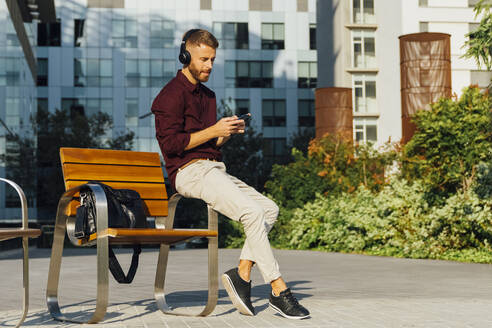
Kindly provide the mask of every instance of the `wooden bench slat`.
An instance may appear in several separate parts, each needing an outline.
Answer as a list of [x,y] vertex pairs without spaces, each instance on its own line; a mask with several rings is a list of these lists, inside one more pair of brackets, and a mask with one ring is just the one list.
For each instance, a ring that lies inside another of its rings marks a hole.
[[[148,211],[147,216],[153,217],[160,216],[168,216],[168,200],[147,200],[143,199]],[[73,200],[67,208],[67,216],[76,216],[76,208],[80,204],[78,200]]]
[[158,153],[152,152],[122,151],[117,150],[95,149],[71,148],[60,148],[60,152],[61,162],[64,163],[68,162],[75,163],[109,164],[128,165],[153,166],[160,166],[160,158]]
[[96,164],[64,164],[63,166],[64,180],[81,180],[85,181],[89,180],[106,181],[116,181],[139,182],[152,182],[163,183],[164,181],[161,167],[146,167],[146,168],[135,166],[102,165]]
[[[204,229],[197,229],[193,230],[189,229],[174,229],[170,230],[166,229],[138,229],[116,228],[109,228],[101,234],[109,237],[109,242],[113,244],[133,244],[137,243],[146,244],[170,244],[196,237],[214,237],[218,236],[218,232]],[[97,234],[92,234],[88,240],[89,241],[78,240],[80,246],[86,242],[90,242],[97,239]]]
[[15,228],[0,228],[0,241],[20,237],[36,237],[40,235],[42,230],[38,229],[28,228],[29,229]]
[[[100,181],[106,184],[115,189],[131,189],[137,191],[140,195],[142,199],[166,199],[168,198],[165,185],[164,183],[134,183],[122,182]],[[65,182],[65,185],[67,190],[86,183],[89,181],[83,181],[75,180],[77,181],[70,180]],[[77,193],[73,196],[79,197],[79,193]]]

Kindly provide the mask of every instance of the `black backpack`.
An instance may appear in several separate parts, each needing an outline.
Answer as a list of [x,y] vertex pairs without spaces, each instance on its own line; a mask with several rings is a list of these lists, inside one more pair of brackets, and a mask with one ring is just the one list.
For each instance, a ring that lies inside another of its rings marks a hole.
[[[99,184],[103,189],[107,198],[108,214],[108,228],[147,228],[147,222],[143,203],[138,192],[128,189],[114,189],[109,186],[97,181],[89,181],[88,184]],[[91,189],[87,187],[80,190],[80,206],[77,208],[74,237],[81,239],[88,239],[91,234],[96,233],[96,202],[95,197]],[[114,253],[111,245],[109,245],[109,268],[113,276],[118,282],[127,284],[131,283],[135,275],[138,265],[139,256],[141,252],[141,245],[133,245],[133,254],[131,264],[127,274],[125,275]]]

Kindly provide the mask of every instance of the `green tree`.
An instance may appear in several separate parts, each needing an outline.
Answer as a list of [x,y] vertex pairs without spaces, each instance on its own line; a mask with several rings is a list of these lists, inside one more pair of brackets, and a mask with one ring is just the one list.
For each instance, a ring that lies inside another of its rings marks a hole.
[[55,216],[58,199],[65,190],[59,156],[59,147],[65,147],[131,149],[133,142],[134,132],[126,132],[109,138],[107,134],[113,127],[112,119],[108,114],[99,112],[91,116],[87,116],[80,114],[75,111],[57,110],[53,113],[40,109],[35,116],[31,119],[32,131],[25,136],[13,135],[9,137],[10,143],[17,151],[0,155],[0,160],[5,164],[9,171],[9,176],[16,181],[20,181],[21,188],[25,186],[36,196],[38,211],[38,219],[45,221],[52,221]]
[[476,30],[465,35],[469,38],[464,45],[467,49],[463,57],[468,58],[474,58],[479,67],[483,64],[489,71],[492,67],[492,11],[491,13],[492,4],[492,0],[481,0],[474,6],[475,18],[482,14],[482,17],[479,26]]

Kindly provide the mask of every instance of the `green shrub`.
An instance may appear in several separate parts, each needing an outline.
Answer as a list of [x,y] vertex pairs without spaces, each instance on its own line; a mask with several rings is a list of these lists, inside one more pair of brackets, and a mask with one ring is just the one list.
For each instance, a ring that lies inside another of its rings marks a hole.
[[277,246],[298,249],[319,249],[329,251],[362,253],[417,258],[463,259],[471,261],[492,262],[492,249],[489,245],[492,241],[492,201],[480,199],[474,192],[458,193],[448,198],[442,206],[430,207],[423,196],[424,187],[420,181],[412,184],[400,179],[395,179],[376,194],[362,186],[354,193],[344,193],[329,197],[318,194],[314,201],[294,210],[283,212],[279,221],[283,223],[281,240],[278,230],[273,236],[273,243]]
[[377,151],[370,145],[354,145],[350,142],[345,141],[337,135],[326,135],[319,140],[313,139],[310,144],[307,156],[294,148],[291,153],[295,161],[284,166],[278,165],[273,166],[271,178],[265,185],[267,192],[277,201],[280,206],[291,209],[303,206],[307,202],[312,201],[317,193],[324,194],[338,194],[342,192],[354,192],[358,186],[363,185],[374,191],[379,190],[385,183],[385,172],[395,157],[395,151]]
[[460,189],[468,189],[471,185],[479,163],[492,161],[492,141],[490,108],[492,104],[487,94],[481,93],[477,87],[465,88],[462,96],[457,100],[443,98],[436,103],[431,104],[431,111],[419,110],[413,118],[418,130],[404,148],[402,156],[402,174],[410,181],[422,178],[429,193],[445,196],[456,193]]

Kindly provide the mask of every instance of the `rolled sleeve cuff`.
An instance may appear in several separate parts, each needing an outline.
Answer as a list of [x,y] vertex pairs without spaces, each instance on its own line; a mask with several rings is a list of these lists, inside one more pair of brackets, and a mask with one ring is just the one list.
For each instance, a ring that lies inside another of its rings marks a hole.
[[160,141],[160,144],[162,152],[168,155],[177,154],[175,155],[181,156],[184,152],[190,141],[190,133],[179,133],[174,135],[162,138]]

